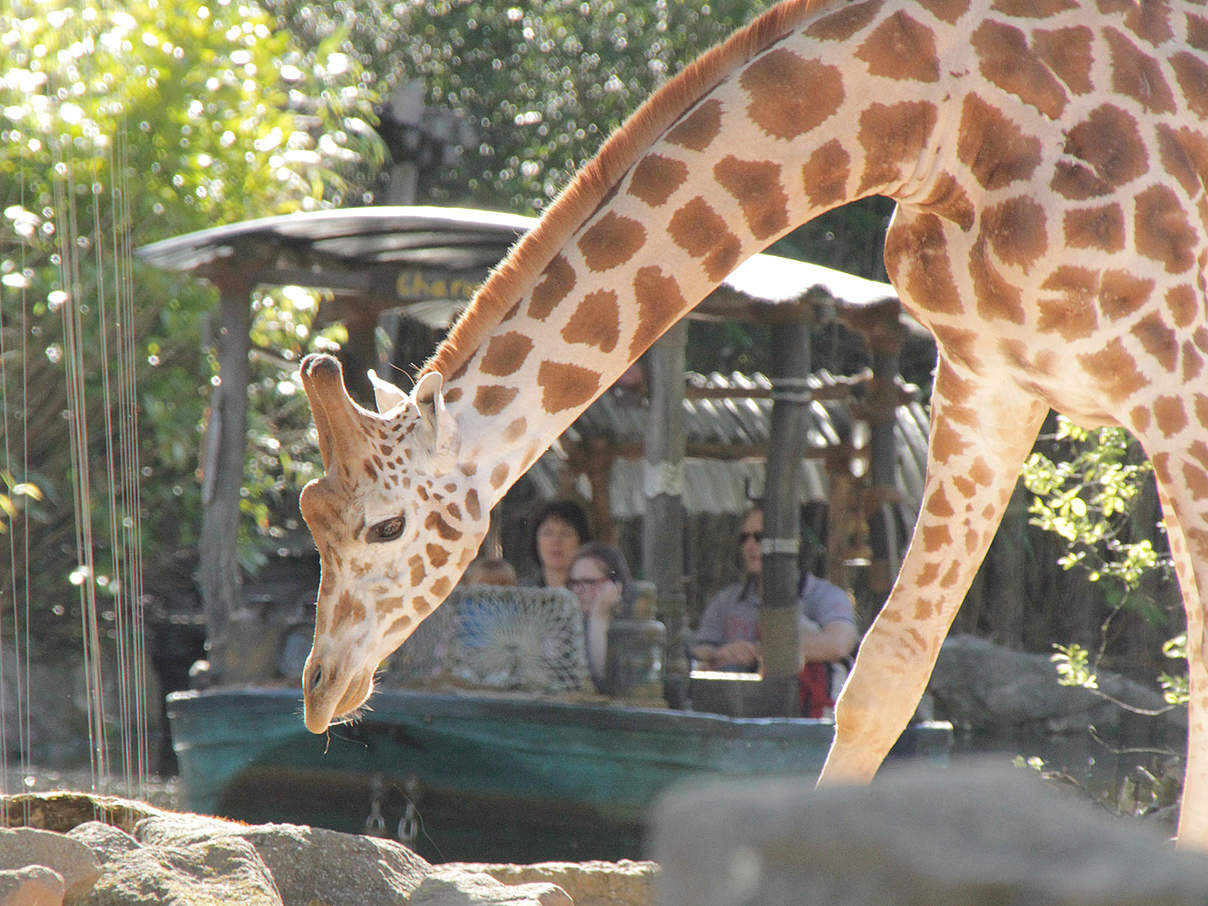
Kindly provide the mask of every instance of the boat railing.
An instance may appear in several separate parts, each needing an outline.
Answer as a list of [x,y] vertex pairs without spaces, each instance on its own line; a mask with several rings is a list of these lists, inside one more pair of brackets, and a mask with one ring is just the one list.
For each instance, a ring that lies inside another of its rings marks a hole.
[[447,600],[417,628],[414,634],[388,660],[381,683],[386,686],[476,688],[539,694],[586,693],[592,688],[586,660],[583,620],[577,598],[564,589],[474,585],[456,588]]

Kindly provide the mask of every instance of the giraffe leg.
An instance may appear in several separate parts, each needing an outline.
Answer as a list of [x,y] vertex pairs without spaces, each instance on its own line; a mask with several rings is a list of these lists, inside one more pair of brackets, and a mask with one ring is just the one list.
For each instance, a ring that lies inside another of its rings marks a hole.
[[1049,409],[1008,380],[988,381],[961,372],[941,355],[932,396],[931,433],[923,504],[895,586],[862,643],[853,669],[836,706],[836,735],[818,784],[870,780],[913,714],[924,691],[944,637],[992,539],[1013,490],[1021,466]]
[[1208,588],[1208,512],[1203,509],[1204,489],[1208,487],[1208,474],[1203,443],[1163,448],[1153,443],[1145,445],[1153,464],[1171,552],[1183,596],[1187,625],[1187,656],[1189,680],[1188,742],[1184,785],[1178,830],[1179,846],[1208,851],[1208,667],[1205,663],[1205,637],[1204,600],[1199,589]]

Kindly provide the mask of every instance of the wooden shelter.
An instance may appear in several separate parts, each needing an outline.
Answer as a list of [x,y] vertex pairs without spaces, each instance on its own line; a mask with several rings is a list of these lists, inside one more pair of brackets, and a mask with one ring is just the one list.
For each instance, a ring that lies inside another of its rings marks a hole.
[[[645,428],[624,436],[588,429],[616,405],[611,397],[598,401],[564,437],[560,453],[567,466],[587,476],[595,521],[606,537],[611,523],[610,478],[615,462],[641,460],[646,529],[642,549],[642,573],[656,582],[673,643],[683,629],[682,520],[686,461],[695,458],[768,461],[766,496],[770,540],[764,552],[794,574],[798,463],[821,463],[826,474],[832,522],[872,514],[873,570],[892,575],[890,526],[877,527],[876,510],[901,499],[896,434],[923,432],[917,412],[895,423],[897,409],[910,398],[897,379],[899,349],[908,330],[926,333],[902,313],[892,287],[818,266],[760,254],[739,266],[693,313],[692,318],[735,319],[772,325],[777,373],[757,386],[700,377],[689,387],[684,380],[684,325],[675,326],[647,355],[644,368],[649,400],[642,409]],[[220,669],[227,617],[240,602],[235,546],[246,443],[246,398],[252,292],[262,285],[297,285],[326,291],[320,318],[345,322],[350,340],[342,352],[350,391],[366,402],[372,398],[364,372],[371,366],[386,374],[373,337],[378,324],[397,311],[437,329],[452,322],[492,267],[536,219],[469,209],[379,206],[293,214],[238,223],[171,238],[138,249],[138,256],[151,264],[192,274],[213,283],[220,290],[219,369],[203,451],[204,509],[199,583],[211,635],[212,658]],[[807,333],[815,324],[837,318],[867,338],[874,362],[870,375],[822,380],[809,374]],[[688,438],[685,414],[708,403],[740,424],[753,405],[771,425],[767,437],[737,433],[708,443]],[[809,415],[830,400],[855,405],[868,430],[868,444],[855,450],[851,438],[820,427]],[[873,491],[857,502],[852,481],[854,461],[866,464]],[[912,523],[918,500],[904,504]]]

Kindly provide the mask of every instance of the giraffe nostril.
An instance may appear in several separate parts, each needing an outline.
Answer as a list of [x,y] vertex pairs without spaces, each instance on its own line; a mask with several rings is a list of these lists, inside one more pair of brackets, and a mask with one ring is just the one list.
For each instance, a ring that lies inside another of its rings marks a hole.
[[308,689],[312,693],[317,690],[321,683],[323,678],[323,672],[321,664],[316,664],[310,674],[310,679]]

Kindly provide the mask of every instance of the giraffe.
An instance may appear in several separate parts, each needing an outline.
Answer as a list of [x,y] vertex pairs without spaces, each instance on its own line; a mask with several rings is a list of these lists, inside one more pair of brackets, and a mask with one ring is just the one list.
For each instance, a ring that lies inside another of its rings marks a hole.
[[803,222],[848,201],[879,193],[898,202],[885,247],[886,268],[905,306],[938,341],[927,474],[918,520],[895,585],[866,635],[836,710],[836,735],[819,783],[869,781],[916,708],[953,617],[996,531],[1021,466],[1050,408],[1086,425],[1122,424],[1139,438],[1153,463],[1187,616],[1190,683],[1189,756],[1179,834],[1186,845],[1208,848],[1208,700],[1202,587],[1208,589],[1208,302],[1208,10],[1201,0],[787,0],[696,61],[654,94],[605,145],[495,271],[420,373],[409,395],[373,375],[378,413],[350,401],[334,358],[312,354],[300,366],[318,432],[326,476],[303,488],[300,504],[322,559],[315,637],[303,678],[306,726],[315,733],[355,712],[371,692],[373,669],[443,600],[485,536],[490,508],[561,432],[645,350],[743,260]]

